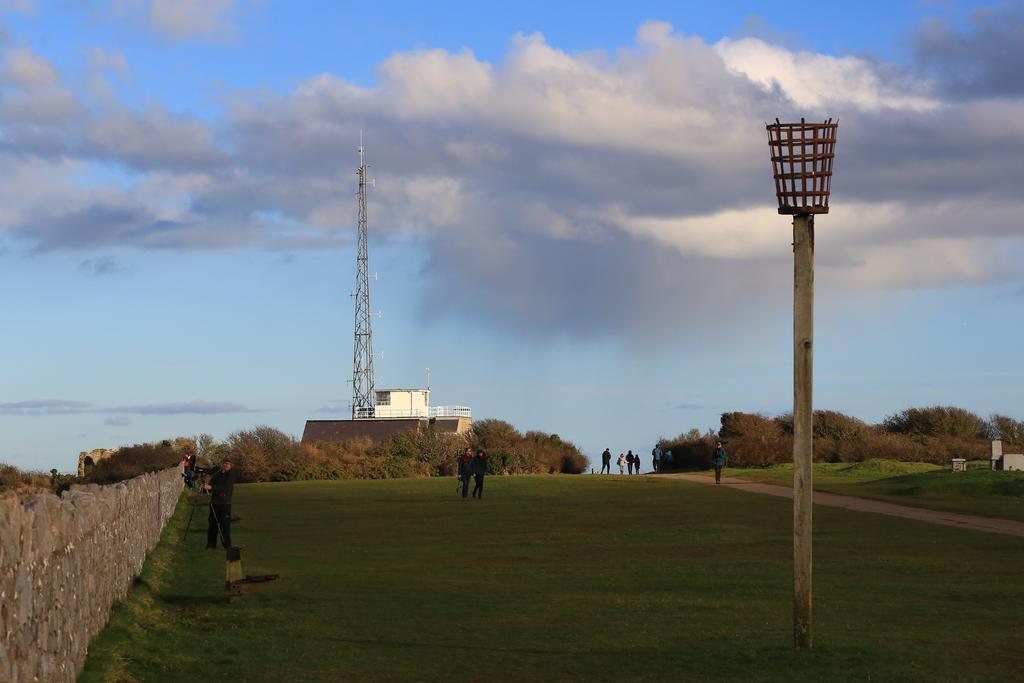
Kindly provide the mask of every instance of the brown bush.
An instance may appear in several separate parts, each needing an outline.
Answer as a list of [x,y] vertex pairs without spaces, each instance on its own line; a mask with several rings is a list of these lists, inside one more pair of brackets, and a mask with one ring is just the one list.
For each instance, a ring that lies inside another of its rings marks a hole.
[[521,474],[526,473],[562,473],[579,474],[586,470],[588,463],[586,456],[573,443],[563,440],[556,434],[533,431],[522,434],[508,422],[495,419],[486,419],[475,422],[467,437],[470,447],[476,450],[483,449],[488,455],[488,468],[491,473]]
[[226,446],[227,455],[239,470],[238,482],[255,482],[288,480],[282,474],[290,465],[289,461],[296,444],[294,438],[274,428],[267,426],[259,426],[253,429],[236,431],[227,437]]
[[169,439],[155,444],[136,444],[132,446],[123,446],[108,458],[99,461],[80,480],[85,483],[109,484],[130,479],[145,473],[163,470],[180,464],[183,456],[181,451],[177,450]]
[[712,430],[702,436],[698,429],[692,429],[688,432],[680,435],[673,439],[659,439],[658,446],[665,452],[671,450],[673,458],[673,467],[685,469],[705,469],[711,467],[712,456],[717,436]]
[[[988,436],[1008,435],[1007,443],[1015,444],[1024,439],[1024,423],[1004,416],[994,415],[987,421],[966,410],[954,407],[909,408],[889,417],[882,424],[873,425],[835,411],[815,411],[813,419],[815,460],[821,462],[858,462],[873,458],[946,464],[954,457],[978,457],[988,453]],[[724,441],[731,467],[761,467],[792,461],[792,414],[786,414],[773,418],[751,413],[730,412],[722,414],[720,432],[701,435],[696,429],[673,439],[659,440],[662,449],[671,449],[677,466],[687,468],[709,468],[716,435]]]
[[1019,448],[1024,447],[1024,420],[1016,420],[1010,417],[1003,415],[995,414],[989,417],[988,425],[990,426],[989,437],[993,439],[1001,439],[1005,445],[1015,448]]
[[924,408],[909,408],[894,414],[885,419],[882,426],[888,431],[896,433],[935,436],[947,436],[970,439],[987,438],[990,428],[983,419],[971,412],[961,408],[949,406],[933,406]]
[[7,491],[13,491],[17,493],[25,493],[50,490],[54,490],[54,475],[49,475],[36,471],[23,471],[12,465],[0,462],[0,492]]
[[[831,410],[814,411],[812,419],[814,438],[831,439],[838,441],[856,441],[872,428],[871,426],[859,419]],[[793,418],[792,413],[787,413],[775,418],[785,433],[793,434]]]

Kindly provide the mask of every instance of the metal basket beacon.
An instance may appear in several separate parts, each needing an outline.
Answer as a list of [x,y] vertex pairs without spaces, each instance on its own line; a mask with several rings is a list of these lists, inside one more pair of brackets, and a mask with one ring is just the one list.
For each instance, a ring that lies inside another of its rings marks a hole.
[[820,123],[808,123],[803,117],[799,123],[782,123],[778,119],[766,125],[779,213],[793,216],[794,286],[793,342],[794,346],[794,440],[793,445],[794,481],[794,566],[793,589],[794,644],[797,650],[810,650],[812,646],[812,560],[813,364],[814,215],[828,213],[832,173],[838,124],[830,118]]

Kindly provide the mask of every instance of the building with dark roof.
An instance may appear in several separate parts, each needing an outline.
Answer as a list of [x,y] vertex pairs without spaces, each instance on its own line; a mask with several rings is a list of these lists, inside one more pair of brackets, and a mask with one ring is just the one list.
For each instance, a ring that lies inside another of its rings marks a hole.
[[365,436],[376,442],[422,427],[432,427],[443,432],[462,434],[472,426],[471,409],[465,406],[429,406],[430,389],[383,389],[375,391],[375,404],[372,409],[373,413],[350,420],[307,420],[301,442],[308,443],[322,441],[338,443]]

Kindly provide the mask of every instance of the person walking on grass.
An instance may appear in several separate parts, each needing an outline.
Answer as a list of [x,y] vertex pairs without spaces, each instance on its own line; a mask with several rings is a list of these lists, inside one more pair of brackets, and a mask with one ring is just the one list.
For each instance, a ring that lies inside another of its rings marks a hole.
[[662,452],[659,446],[656,445],[652,450],[652,460],[654,471],[657,472],[661,470],[662,466]]
[[626,463],[626,459],[624,454],[620,452],[620,454],[617,460],[617,463],[620,471],[620,475],[624,475],[624,468]]
[[459,458],[458,465],[458,476],[462,486],[461,490],[463,499],[466,499],[469,491],[469,482],[472,474],[473,454],[472,448],[467,447],[464,452]]
[[721,472],[726,463],[727,455],[725,450],[721,441],[717,441],[713,456],[713,463],[715,474],[715,484],[721,484]]
[[487,468],[486,453],[481,449],[477,453],[476,457],[472,461],[471,469],[475,480],[475,486],[472,493],[474,498],[481,499],[483,491],[484,479]]
[[634,456],[631,450],[629,450],[626,456],[627,469],[629,474],[632,475],[634,467]]
[[602,454],[602,465],[601,472],[602,474],[606,473],[610,474],[611,455],[610,451],[607,447]]

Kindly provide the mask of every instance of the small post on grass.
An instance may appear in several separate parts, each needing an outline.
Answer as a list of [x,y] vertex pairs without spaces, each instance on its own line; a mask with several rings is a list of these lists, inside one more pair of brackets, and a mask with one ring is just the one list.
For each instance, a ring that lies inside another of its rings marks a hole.
[[813,647],[812,628],[812,524],[813,488],[812,466],[813,458],[813,313],[814,215],[827,213],[838,123],[829,119],[823,123],[781,123],[767,124],[779,214],[793,215],[794,287],[793,341],[794,347],[794,395],[793,418],[794,440],[793,452],[794,472],[793,498],[794,502],[793,552],[794,562],[794,643],[797,650],[809,650]]

